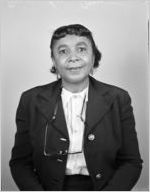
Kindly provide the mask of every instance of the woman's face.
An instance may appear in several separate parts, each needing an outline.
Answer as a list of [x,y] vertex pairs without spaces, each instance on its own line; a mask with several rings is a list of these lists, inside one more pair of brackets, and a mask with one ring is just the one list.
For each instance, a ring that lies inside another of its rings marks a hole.
[[94,53],[93,52],[91,43],[89,39],[83,36],[70,35],[66,35],[65,37],[60,39],[56,41],[53,47],[53,62],[55,66],[63,81],[67,82],[68,83],[82,83],[88,76],[90,72],[93,67],[95,59]]

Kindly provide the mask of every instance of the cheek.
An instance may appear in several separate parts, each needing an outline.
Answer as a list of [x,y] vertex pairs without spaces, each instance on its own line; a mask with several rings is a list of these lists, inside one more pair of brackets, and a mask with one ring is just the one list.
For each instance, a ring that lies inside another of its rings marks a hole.
[[94,65],[95,57],[92,55],[88,57],[85,57],[84,61],[88,64],[86,65],[90,65],[88,66],[90,67]]
[[57,68],[62,68],[65,64],[65,58],[55,58],[55,62],[54,62]]

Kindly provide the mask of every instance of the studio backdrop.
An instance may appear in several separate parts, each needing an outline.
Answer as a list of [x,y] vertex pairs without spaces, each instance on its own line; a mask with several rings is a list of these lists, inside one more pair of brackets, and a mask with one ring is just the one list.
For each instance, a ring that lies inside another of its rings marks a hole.
[[12,147],[14,144],[14,136],[16,131],[15,118],[16,111],[21,93],[26,90],[35,86],[49,83],[56,79],[55,75],[48,72],[52,65],[49,46],[52,33],[58,27],[63,25],[79,23],[84,25],[92,31],[96,43],[99,49],[102,53],[102,59],[99,67],[94,73],[94,77],[101,81],[121,87],[129,92],[132,99],[136,123],[136,127],[141,155],[144,161],[142,173],[140,178],[134,189],[138,191],[144,190],[148,190],[148,184],[149,178],[148,171],[149,167],[148,130],[148,44],[148,1],[76,1],[72,1],[27,0],[6,0],[1,2],[2,19],[1,24],[1,69],[2,84],[1,91],[2,106],[1,110],[2,114],[1,147],[1,165],[2,191],[11,191],[18,190],[10,174],[9,163]]

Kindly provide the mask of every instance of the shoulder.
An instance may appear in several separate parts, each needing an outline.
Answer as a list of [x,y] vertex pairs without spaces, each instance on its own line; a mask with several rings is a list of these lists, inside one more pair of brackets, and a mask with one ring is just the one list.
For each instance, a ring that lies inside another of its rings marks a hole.
[[58,81],[55,81],[44,85],[40,85],[29,89],[22,92],[21,97],[21,98],[25,98],[23,99],[28,98],[32,98],[39,94],[40,93],[44,92],[48,90],[50,92],[52,92],[55,86],[56,87],[58,83]]
[[110,99],[113,100],[111,99],[119,100],[121,103],[128,102],[131,100],[130,96],[127,90],[121,87],[114,85],[99,81],[93,78],[92,77],[93,84],[99,93],[103,96],[104,96],[107,101],[108,99],[108,103]]
[[100,86],[103,86],[107,91],[107,93],[115,95],[124,95],[128,94],[128,91],[125,89],[121,87],[115,85],[109,84],[103,82],[99,82]]
[[110,84],[97,80],[93,78],[91,78],[92,84],[94,84],[94,87],[95,85],[97,89],[99,89],[103,94],[103,92],[105,93],[120,94],[118,95],[123,94],[127,94],[128,92],[128,91],[121,87],[114,85]]

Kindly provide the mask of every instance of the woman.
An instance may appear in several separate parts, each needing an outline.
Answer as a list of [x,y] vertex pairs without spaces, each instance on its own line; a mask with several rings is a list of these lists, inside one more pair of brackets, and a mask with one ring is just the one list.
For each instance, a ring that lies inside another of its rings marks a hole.
[[131,190],[137,181],[140,175],[142,167],[142,161],[140,156],[131,101],[130,97],[127,92],[120,88],[100,82],[89,76],[93,73],[93,69],[98,67],[101,58],[101,54],[97,48],[93,39],[92,34],[86,27],[77,24],[60,27],[55,30],[51,40],[51,55],[53,63],[52,72],[57,74],[58,80],[47,85],[36,87],[27,91],[22,94],[16,115],[17,131],[15,139],[15,144],[13,148],[10,163],[11,172],[14,179],[20,190],[28,190],[32,191],[47,190],[81,191],[86,190],[117,191],[124,191]]

